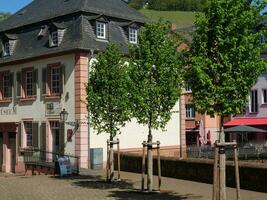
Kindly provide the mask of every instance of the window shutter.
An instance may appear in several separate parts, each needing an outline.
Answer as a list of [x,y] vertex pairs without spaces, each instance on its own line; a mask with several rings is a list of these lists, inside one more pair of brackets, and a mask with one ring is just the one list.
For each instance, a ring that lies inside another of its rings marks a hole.
[[63,29],[61,30],[60,28],[58,31],[58,44],[59,46],[62,42],[64,36],[65,30]]
[[10,55],[13,55],[14,53],[16,42],[16,40],[11,40],[9,41],[10,47]]
[[13,86],[14,84],[14,80],[13,76],[14,78],[14,73],[12,72],[13,73],[9,73],[9,88],[8,97],[11,98],[12,96]]
[[3,99],[3,73],[0,72],[0,92]]
[[41,139],[40,143],[40,147],[42,151],[46,151],[46,124],[44,121],[41,125],[41,134],[40,141]]
[[38,69],[34,69],[33,72],[33,95],[36,95],[37,93],[38,78]]
[[61,65],[60,70],[61,79],[60,80],[60,93],[62,94],[64,90],[65,80],[65,66],[63,65]]
[[18,126],[18,146],[21,147],[22,147],[22,134],[21,123],[19,123]]
[[51,36],[52,32],[50,32],[49,37],[49,47],[53,47],[52,36],[52,34]]
[[16,94],[17,98],[20,97],[21,97],[21,71],[19,71],[18,73],[17,71],[16,78],[17,79],[16,86],[17,86],[16,89]]
[[0,56],[3,57],[4,50],[4,46],[2,40],[0,40]]
[[32,131],[33,131],[32,133],[33,147],[38,148],[39,146],[39,130],[38,132],[39,126],[38,122],[33,122],[32,125]]
[[45,95],[47,94],[47,68],[43,68],[42,71],[42,94]]
[[59,145],[60,153],[64,154],[64,149],[65,151],[64,147],[65,149],[65,138],[64,127],[64,123],[60,123],[60,127],[59,138]]

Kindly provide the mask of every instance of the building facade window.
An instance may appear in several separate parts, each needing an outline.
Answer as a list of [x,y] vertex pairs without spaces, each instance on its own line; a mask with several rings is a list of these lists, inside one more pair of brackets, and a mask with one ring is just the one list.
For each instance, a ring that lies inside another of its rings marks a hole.
[[185,86],[185,91],[188,92],[192,92],[190,84],[186,83]]
[[8,72],[10,71],[6,71],[4,72],[0,72],[0,101],[8,101],[6,100],[10,101],[12,96],[13,80],[13,73]]
[[96,34],[97,38],[102,39],[106,39],[106,23],[102,22],[96,22]]
[[51,34],[51,46],[58,46],[58,31],[53,31]]
[[195,118],[195,110],[192,104],[186,104],[186,118]]
[[137,44],[138,40],[138,33],[137,29],[131,28],[129,28],[129,43],[136,44]]
[[262,92],[262,96],[263,104],[267,104],[267,89],[263,89]]
[[10,41],[4,43],[4,56],[10,56],[11,54],[10,47],[10,43],[8,42]]
[[63,91],[65,80],[64,82],[65,72],[65,66],[60,63],[55,63],[51,64],[48,64],[47,67],[42,69],[42,95],[43,95],[47,98],[59,98]]
[[33,71],[27,71],[25,75],[25,83],[26,87],[25,94],[26,97],[31,96],[33,96]]
[[26,146],[28,147],[32,147],[33,145],[33,129],[32,122],[24,122],[25,131],[26,135]]
[[61,77],[60,66],[56,67],[52,67],[51,70],[51,95],[56,95],[60,94],[60,86],[61,82],[60,84]]
[[258,111],[258,91],[256,90],[251,90],[250,97],[250,113],[257,113]]
[[7,73],[6,72],[3,76],[3,98],[7,98],[11,96],[10,93],[10,75]]

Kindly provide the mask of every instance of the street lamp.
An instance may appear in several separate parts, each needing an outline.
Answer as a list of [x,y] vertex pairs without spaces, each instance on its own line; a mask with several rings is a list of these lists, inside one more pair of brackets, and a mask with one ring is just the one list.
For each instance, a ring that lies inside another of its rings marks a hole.
[[68,117],[68,113],[64,108],[60,113],[60,118],[63,123],[71,126],[74,126],[74,128],[73,132],[76,132],[78,129],[80,125],[79,121],[77,120],[74,122],[66,122]]
[[66,121],[68,117],[68,113],[64,108],[60,113],[60,118],[63,122],[67,122]]

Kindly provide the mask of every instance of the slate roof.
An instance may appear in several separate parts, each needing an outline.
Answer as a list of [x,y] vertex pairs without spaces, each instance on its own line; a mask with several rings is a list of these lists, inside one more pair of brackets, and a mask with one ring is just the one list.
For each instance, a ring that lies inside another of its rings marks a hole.
[[[6,57],[0,57],[0,66],[27,59],[31,59],[53,54],[60,54],[66,52],[72,52],[75,50],[90,51],[92,50],[96,52],[104,50],[107,47],[108,43],[117,43],[123,53],[128,54],[128,40],[127,31],[124,26],[127,24],[135,23],[142,27],[145,18],[135,10],[131,8],[125,3],[120,0],[34,0],[33,2],[0,24],[0,46],[1,44],[1,37],[11,37],[16,39],[15,50],[13,55]],[[49,47],[49,30],[41,38],[37,37],[43,25],[50,27],[65,28],[65,33],[63,39],[60,45],[56,47]],[[100,15],[108,19],[108,37],[107,41],[96,39],[94,23]],[[19,15],[19,13],[25,11],[24,15]],[[61,16],[55,18],[55,16],[60,14]],[[87,12],[79,12],[85,10]]]
[[126,3],[121,0],[34,0],[34,1],[19,11],[12,15],[7,19],[0,24],[0,32],[12,29],[26,25],[36,23],[45,20],[81,11],[86,12],[98,14],[103,14],[107,16],[131,20],[136,21],[144,22],[144,17],[143,15],[127,5]]

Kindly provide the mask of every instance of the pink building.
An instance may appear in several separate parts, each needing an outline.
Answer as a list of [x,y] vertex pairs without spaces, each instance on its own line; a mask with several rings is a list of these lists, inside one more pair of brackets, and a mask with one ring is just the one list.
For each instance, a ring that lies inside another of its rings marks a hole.
[[[225,128],[241,125],[246,125],[265,130],[267,131],[267,73],[263,73],[257,80],[253,87],[251,89],[250,94],[248,98],[248,103],[245,109],[243,114],[237,115],[232,117],[232,120],[225,124]],[[262,144],[266,143],[267,139],[267,133],[244,133],[243,135],[237,134],[232,134],[228,135],[228,140],[236,139],[239,143],[243,140],[242,142],[243,144],[254,143],[258,143]]]

